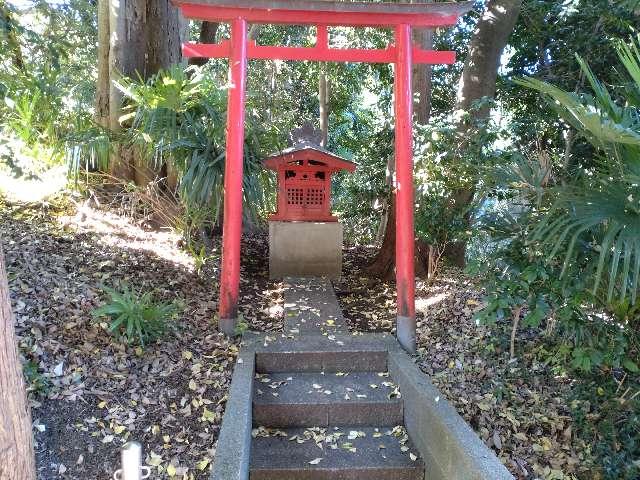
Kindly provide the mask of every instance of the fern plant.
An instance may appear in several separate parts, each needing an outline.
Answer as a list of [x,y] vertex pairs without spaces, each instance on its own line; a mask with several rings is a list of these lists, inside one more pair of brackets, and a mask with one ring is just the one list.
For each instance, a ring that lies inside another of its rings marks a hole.
[[110,288],[104,289],[110,299],[102,306],[93,311],[93,317],[106,317],[110,319],[109,331],[128,343],[138,343],[143,346],[147,343],[165,334],[168,328],[168,323],[177,312],[177,305],[173,303],[156,302],[151,292],[139,293],[125,285],[120,292]]
[[[201,69],[192,65],[186,69],[177,66],[167,71],[161,71],[146,82],[137,82],[125,79],[117,85],[127,100],[121,122],[129,125],[128,133],[130,141],[144,148],[150,161],[158,165],[166,161],[171,162],[180,174],[181,196],[185,202],[195,206],[206,207],[217,220],[222,207],[224,183],[226,107],[226,90],[218,86],[212,79],[205,77]],[[244,173],[243,177],[244,211],[249,222],[255,222],[263,213],[271,208],[269,196],[264,192],[273,190],[271,177],[262,166],[262,144],[273,149],[274,142],[267,131],[256,124],[248,113],[244,153]]]
[[[614,96],[595,76],[585,61],[578,56],[578,61],[594,95],[569,93],[547,83],[531,78],[519,80],[520,84],[538,91],[546,96],[564,120],[576,129],[596,150],[596,168],[586,172],[578,179],[567,185],[558,186],[554,192],[555,200],[533,232],[531,239],[547,251],[549,261],[561,256],[563,278],[579,261],[584,264],[583,271],[592,277],[592,294],[601,296],[609,306],[614,302],[637,304],[640,284],[640,36],[627,44],[619,42],[616,46],[620,60],[626,71],[628,79],[624,88]],[[622,97],[625,101],[615,100]]]

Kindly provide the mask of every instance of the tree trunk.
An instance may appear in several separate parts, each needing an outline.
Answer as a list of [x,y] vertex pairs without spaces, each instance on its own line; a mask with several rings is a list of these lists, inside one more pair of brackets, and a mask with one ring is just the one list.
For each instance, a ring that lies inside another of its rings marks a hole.
[[320,145],[326,147],[328,142],[329,120],[329,84],[327,76],[327,64],[320,64],[319,83],[319,119],[321,135],[321,140]]
[[[216,43],[217,32],[220,24],[213,22],[203,21],[201,25],[199,37],[199,43],[207,43],[211,44]],[[205,57],[194,57],[189,59],[189,64],[201,66],[206,64],[209,59]]]
[[[477,25],[473,35],[459,84],[456,109],[469,110],[473,102],[484,97],[492,98],[495,96],[497,75],[502,53],[512,32],[520,12],[522,0],[490,0],[484,13]],[[489,117],[490,107],[486,106],[472,113],[477,118],[483,119]],[[462,128],[469,125],[462,124]]]
[[182,24],[179,9],[171,4],[170,0],[147,0],[147,21],[152,20],[151,25],[147,27],[145,73],[142,78],[147,79],[162,69],[166,69],[177,64],[182,60],[181,47],[181,32]]
[[395,202],[395,193],[391,195],[383,220],[386,226],[381,246],[374,259],[367,268],[366,272],[372,276],[384,279],[392,279],[394,275],[395,258],[396,223]]
[[[384,233],[384,237],[380,249],[371,263],[366,269],[366,274],[386,280],[394,280],[395,271],[396,222],[395,203],[395,194],[392,194],[389,203],[386,219],[387,224]],[[427,270],[429,257],[429,247],[421,240],[417,239],[415,246],[415,276],[422,277],[428,274]]]
[[95,122],[104,128],[109,128],[110,123],[109,114],[110,82],[109,68],[110,36],[109,7],[109,0],[98,0],[98,71],[96,91],[95,114]]
[[170,193],[175,196],[177,193],[179,182],[179,172],[174,163],[172,159],[167,159],[166,164],[166,179],[167,187]]
[[[119,119],[121,116],[122,94],[113,83],[123,76],[135,79],[146,80],[161,69],[167,68],[181,61],[181,36],[183,24],[178,9],[170,4],[169,0],[109,0],[109,34],[110,42],[108,47],[101,36],[102,43],[99,47],[99,56],[105,55],[104,49],[108,48],[109,70],[109,128],[116,133],[121,129]],[[128,144],[118,147],[110,162],[111,175],[126,181],[135,180],[138,185],[143,184],[156,177],[160,171],[160,166],[154,167],[140,159],[138,150]]]
[[[121,130],[120,119],[122,112],[122,92],[113,84],[124,76],[135,78],[144,74],[145,36],[146,0],[109,0],[109,7],[109,83],[109,127],[112,132],[117,132]],[[119,145],[111,156],[110,163],[110,174],[124,181],[131,181],[135,180],[134,160],[135,156],[131,146]]]
[[31,417],[27,401],[21,366],[17,349],[14,321],[11,308],[3,252],[0,246],[0,478],[4,480],[36,480],[31,421]]
[[[463,135],[475,124],[488,118],[490,113],[490,105],[471,111],[472,104],[483,97],[494,98],[496,91],[496,83],[501,56],[515,25],[521,9],[522,0],[489,0],[486,10],[480,19],[475,29],[469,48],[458,87],[456,110],[470,111],[470,116],[466,119],[461,121],[457,130]],[[469,206],[475,194],[475,189],[472,187],[456,191],[452,198],[452,211],[457,212],[463,210]],[[465,266],[466,242],[459,242],[451,245],[446,254],[452,262],[460,266]],[[467,216],[467,223],[471,218]]]
[[254,24],[249,28],[248,35],[248,40],[252,41],[250,40],[256,41],[260,33],[262,28],[262,24]]
[[5,2],[5,0],[0,0],[0,31],[5,38],[12,56],[12,62],[15,67],[24,72],[24,61],[21,48],[16,36],[14,28],[15,21],[11,12]]
[[[414,91],[417,95],[414,104],[414,110],[417,123],[424,125],[428,124],[430,120],[432,105],[432,65],[428,64],[417,64],[414,68],[413,83],[414,81]],[[424,49],[430,50],[434,47],[433,34],[433,30],[429,29],[415,29],[414,36],[415,42]]]

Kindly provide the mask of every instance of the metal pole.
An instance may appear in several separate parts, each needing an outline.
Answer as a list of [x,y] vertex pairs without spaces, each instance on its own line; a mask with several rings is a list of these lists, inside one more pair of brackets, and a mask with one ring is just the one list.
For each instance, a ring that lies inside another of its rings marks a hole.
[[226,154],[224,180],[224,207],[222,261],[219,306],[219,329],[227,335],[234,335],[237,321],[240,274],[240,251],[242,228],[242,203],[244,126],[247,54],[247,21],[242,18],[236,18],[231,24],[231,46],[229,60],[229,76],[230,83],[228,93]]
[[397,339],[406,351],[415,352],[416,344],[415,293],[414,258],[414,215],[412,117],[413,98],[412,93],[412,49],[410,24],[397,25],[395,32],[395,39],[397,55],[395,66],[394,94],[395,98],[395,118],[396,204],[396,270],[397,292]]

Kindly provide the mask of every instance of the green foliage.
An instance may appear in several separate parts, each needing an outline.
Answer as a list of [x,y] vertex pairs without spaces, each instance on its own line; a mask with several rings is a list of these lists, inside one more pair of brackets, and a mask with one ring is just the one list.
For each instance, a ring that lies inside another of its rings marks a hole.
[[[548,262],[548,250],[540,248],[540,243],[529,241],[536,228],[546,196],[539,193],[541,186],[522,181],[527,170],[531,180],[545,178],[536,168],[526,167],[527,161],[521,158],[520,163],[514,164],[509,176],[505,167],[499,168],[495,177],[503,186],[499,193],[511,202],[518,198],[521,210],[514,210],[512,206],[504,210],[487,208],[478,225],[486,234],[493,247],[492,254],[471,265],[471,272],[482,275],[487,289],[487,306],[477,315],[478,321],[489,324],[512,321],[516,310],[523,312],[522,325],[538,331],[556,335],[554,350],[566,352],[554,357],[567,367],[587,371],[603,367],[627,368],[630,372],[634,372],[638,351],[635,313],[637,308],[626,302],[617,302],[615,306],[604,304],[589,288],[590,258],[586,256],[571,264],[563,274],[562,262]],[[520,177],[519,183],[513,180]]]
[[24,5],[18,8],[4,2],[0,7],[0,31],[8,34],[0,36],[0,49],[7,54],[0,59],[0,114],[4,120],[0,129],[0,156],[9,166],[15,175],[38,175],[54,164],[60,164],[64,160],[66,139],[81,123],[85,129],[91,122],[89,113],[93,105],[95,61],[95,42],[96,28],[95,5],[87,0],[72,0],[55,5],[44,2],[37,2],[31,6]]
[[105,317],[110,318],[109,331],[129,344],[138,343],[143,346],[151,341],[155,340],[164,335],[169,327],[168,323],[178,312],[178,307],[176,303],[155,302],[152,292],[141,293],[124,285],[120,292],[110,288],[104,288],[109,298],[105,304],[92,312],[94,317]]
[[593,465],[593,478],[602,478],[614,480],[636,480],[640,474],[640,465],[637,460],[640,456],[640,396],[640,384],[622,375],[612,373],[607,378],[588,376],[572,390],[573,399],[571,404],[576,427],[575,434],[586,441],[595,457],[599,459],[599,465]]
[[193,244],[188,244],[187,248],[194,260],[195,271],[198,276],[200,276],[205,265],[207,261],[210,257],[207,254],[205,246],[203,245],[198,248]]
[[574,162],[579,163],[586,160],[592,150],[584,141],[567,137],[567,125],[552,114],[552,108],[541,108],[538,93],[510,80],[519,76],[528,76],[551,83],[566,91],[582,91],[586,80],[574,57],[575,52],[588,62],[598,78],[607,85],[618,84],[618,71],[611,66],[616,63],[616,50],[610,39],[626,37],[633,28],[637,28],[637,16],[631,4],[636,1],[580,0],[561,2],[553,0],[523,1],[521,16],[510,39],[509,57],[503,71],[504,75],[499,81],[498,95],[511,117],[511,130],[514,138],[524,145],[536,144],[563,153],[568,144],[573,155],[568,156],[566,165],[558,165],[563,169],[572,167]]
[[37,363],[31,360],[29,360],[22,365],[27,388],[27,391],[36,395],[46,395],[51,387],[49,380],[40,371]]
[[[476,206],[474,202],[456,202],[457,197],[463,192],[473,192],[476,188],[480,173],[488,165],[494,164],[505,153],[495,145],[501,133],[492,121],[472,122],[464,132],[460,131],[458,117],[434,118],[428,126],[416,126],[417,132],[415,143],[415,201],[416,205],[415,222],[417,235],[429,244],[436,246],[443,246],[453,242],[466,241],[469,237],[468,220]],[[473,109],[482,108],[485,104],[483,100],[474,104]]]
[[241,312],[239,315],[238,313],[238,319],[234,330],[234,334],[237,336],[243,336],[245,332],[249,331],[249,326],[247,322],[244,320],[244,317]]
[[[175,67],[168,71],[161,71],[146,82],[122,81],[119,86],[127,101],[121,123],[129,124],[127,140],[143,147],[150,162],[160,166],[164,161],[171,162],[181,175],[180,186],[182,200],[195,208],[206,208],[215,220],[220,216],[222,205],[225,156],[226,91],[200,69],[193,66],[186,69]],[[247,128],[244,152],[244,168],[243,185],[245,212],[249,221],[256,222],[272,204],[266,192],[272,184],[272,177],[262,168],[263,148],[272,144],[266,132],[253,122],[250,115],[247,119]]]
[[594,96],[567,93],[551,85],[529,78],[519,82],[552,97],[559,113],[591,143],[598,153],[596,171],[587,171],[583,178],[557,190],[554,202],[533,235],[532,240],[541,242],[542,248],[550,248],[549,259],[553,259],[560,251],[565,255],[561,275],[565,275],[570,265],[580,261],[579,254],[592,257],[586,269],[594,270],[593,295],[597,294],[603,278],[603,272],[607,271],[606,303],[612,303],[615,293],[621,303],[627,300],[632,304],[637,303],[640,284],[640,119],[638,115],[640,92],[640,53],[637,42],[626,45],[619,43],[618,52],[631,80],[626,82],[626,102],[620,105],[603,84],[596,79],[588,65],[578,57],[582,70],[594,92]]
[[585,62],[579,59],[580,66],[595,95],[569,93],[530,77],[518,82],[548,95],[555,110],[592,145],[592,153],[586,164],[592,165],[567,176],[554,168],[554,158],[542,151],[491,170],[491,180],[487,181],[488,197],[507,206],[503,211],[484,211],[481,225],[495,247],[494,256],[489,260],[488,305],[479,315],[480,320],[487,322],[508,318],[515,308],[525,308],[524,324],[533,327],[546,326],[548,334],[555,331],[558,356],[571,368],[587,372],[602,368],[623,368],[632,374],[638,371],[638,278],[640,274],[640,194],[638,188],[638,169],[640,165],[640,127],[635,100],[640,86],[635,80],[640,68],[637,42],[628,45],[618,44],[617,48],[628,74],[623,88],[614,95],[596,78]]
[[[353,160],[357,163],[356,171],[352,174],[344,174],[334,186],[334,209],[340,216],[345,225],[347,239],[365,243],[374,243],[383,209],[383,204],[387,202],[390,190],[386,182],[386,170],[389,157],[393,155],[393,131],[387,127],[374,132],[375,125],[367,122],[369,129],[368,133],[362,132],[361,137],[364,141],[355,151]],[[360,119],[362,124],[366,122],[366,117]]]
[[113,133],[86,119],[77,118],[78,122],[77,128],[67,135],[64,140],[65,162],[67,166],[69,177],[73,178],[77,182],[82,172],[88,173],[96,170],[104,172],[108,170],[109,156],[112,152],[115,141]]

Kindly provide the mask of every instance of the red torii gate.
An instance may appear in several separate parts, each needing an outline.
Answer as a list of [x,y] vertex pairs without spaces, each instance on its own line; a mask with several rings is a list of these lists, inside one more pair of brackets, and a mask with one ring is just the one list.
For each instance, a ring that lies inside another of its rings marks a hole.
[[[183,48],[184,57],[229,58],[230,84],[228,95],[226,159],[225,168],[222,266],[219,305],[219,327],[225,334],[233,335],[237,323],[240,274],[240,256],[242,225],[242,190],[245,101],[247,59],[307,60],[329,62],[352,62],[395,63],[394,95],[395,99],[396,223],[397,338],[406,350],[415,351],[414,204],[412,138],[412,67],[414,63],[437,64],[452,64],[455,60],[455,52],[425,50],[412,44],[411,27],[435,28],[455,25],[461,15],[471,8],[470,2],[451,3],[391,3],[347,2],[324,0],[172,0],[186,18],[231,23],[231,39],[217,44],[184,43]],[[317,41],[314,47],[261,46],[247,39],[247,22],[266,24],[316,25]],[[329,47],[327,26],[390,27],[395,28],[395,44],[383,49],[337,49]]]

